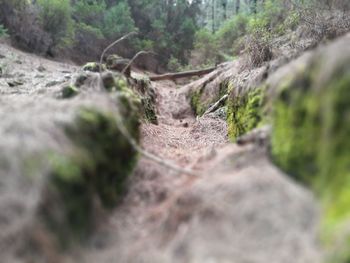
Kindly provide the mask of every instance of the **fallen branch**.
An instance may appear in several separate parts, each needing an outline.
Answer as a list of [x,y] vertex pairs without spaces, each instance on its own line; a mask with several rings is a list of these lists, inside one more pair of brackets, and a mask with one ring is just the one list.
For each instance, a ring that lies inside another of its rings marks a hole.
[[218,100],[215,104],[208,108],[204,114],[203,113],[202,117],[212,112],[213,112],[222,106],[228,97],[228,94],[226,94]]
[[176,73],[167,73],[162,75],[158,75],[150,76],[150,80],[152,81],[169,80],[174,80],[178,78],[183,78],[187,77],[200,76],[207,74],[215,70],[217,68],[215,67],[211,67],[213,68],[209,68],[200,70],[195,70],[182,72]]
[[125,66],[121,73],[124,74],[126,71],[139,56],[145,54],[155,54],[154,52],[148,51],[141,51],[139,52],[131,59],[127,65],[128,66]]

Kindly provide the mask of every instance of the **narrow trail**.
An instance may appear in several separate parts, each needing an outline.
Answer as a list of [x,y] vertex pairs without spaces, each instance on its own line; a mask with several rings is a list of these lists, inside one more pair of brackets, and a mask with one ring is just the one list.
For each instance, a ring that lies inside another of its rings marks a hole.
[[[228,142],[226,122],[211,114],[198,119],[194,116],[186,96],[186,90],[170,81],[153,82],[157,95],[158,125],[147,123],[142,124],[142,146],[148,151],[173,162],[178,165],[195,170],[199,175],[180,174],[148,159],[141,158],[130,181],[128,193],[120,206],[108,216],[95,237],[95,244],[83,252],[88,262],[114,262],[117,257],[120,262],[148,262],[152,263],[177,262],[207,262],[207,258],[222,259],[214,262],[230,262],[235,258],[243,260],[237,262],[293,262],[294,258],[285,256],[295,253],[294,248],[299,249],[303,262],[318,262],[318,249],[314,243],[316,232],[313,226],[317,219],[314,201],[309,193],[288,179],[268,161],[263,150],[252,145],[240,147]],[[285,240],[286,230],[291,238]],[[276,252],[276,247],[282,248]]]
[[[276,262],[293,263],[318,262],[319,250],[316,240],[318,220],[318,207],[311,192],[292,180],[271,163],[264,147],[251,143],[240,145],[228,143],[226,122],[212,113],[200,118],[194,115],[187,97],[189,93],[188,85],[182,87],[171,81],[164,80],[151,83],[157,95],[156,104],[159,125],[144,122],[141,126],[141,144],[144,149],[181,167],[194,170],[197,176],[179,173],[141,156],[128,183],[127,191],[118,206],[111,210],[100,209],[98,203],[94,214],[92,232],[82,246],[62,255],[55,254],[59,262],[177,263],[228,262]],[[91,106],[108,110],[116,103],[94,89],[95,81],[88,82],[79,95],[69,100],[60,100],[62,87],[72,82],[80,73],[80,67],[47,60],[0,44],[0,60],[3,74],[0,79],[3,125],[0,131],[3,139],[0,143],[4,160],[11,160],[9,168],[4,165],[0,167],[11,174],[22,175],[18,168],[27,169],[25,158],[35,152],[49,149],[60,150],[62,141],[69,147],[70,141],[66,142],[59,125],[70,121],[81,106]],[[31,224],[32,212],[36,214],[42,183],[21,186],[12,176],[2,176],[5,186],[0,193],[4,201],[0,204],[3,209],[17,209],[18,204],[28,209],[30,217],[22,219],[22,213],[12,217],[2,228],[10,229],[14,226],[13,234],[22,228],[23,222]],[[13,194],[25,190],[18,203],[6,203]],[[16,247],[3,238],[10,258],[16,251]],[[224,68],[223,75],[235,75],[235,69],[232,65],[232,70]],[[49,247],[45,254],[57,253],[54,248]],[[217,74],[213,73],[211,86],[218,84],[214,79]],[[200,79],[201,85],[208,80],[208,76]],[[208,84],[206,92],[212,92]]]
[[[123,203],[114,213],[100,231],[104,237],[106,232],[116,244],[112,245],[113,241],[109,245],[111,256],[115,253],[114,248],[119,246],[119,251],[123,251],[127,254],[121,257],[129,259],[138,254],[142,259],[142,254],[146,252],[145,248],[149,246],[162,247],[162,243],[170,240],[176,232],[176,227],[168,224],[172,208],[182,194],[199,178],[171,170],[146,158],[141,158],[131,179],[129,191]],[[152,83],[157,95],[157,107],[158,125],[147,123],[142,124],[142,146],[146,150],[168,160],[181,167],[194,169],[199,175],[206,170],[206,162],[215,156],[215,149],[228,143],[226,122],[221,119],[208,117],[197,120],[193,113],[184,93],[173,81],[159,81]],[[104,250],[101,254],[102,262],[109,253]],[[179,213],[179,218],[175,219],[180,221],[184,220]],[[121,249],[125,243],[129,248]],[[178,222],[174,222],[176,226]]]
[[161,156],[172,160],[181,166],[185,166],[192,169],[204,169],[196,164],[199,159],[211,152],[214,148],[227,142],[227,132],[225,122],[218,118],[204,118],[197,121],[191,110],[185,94],[181,92],[181,88],[178,88],[174,82],[168,81],[163,81],[152,83],[155,87],[157,95],[157,104],[159,125],[144,124],[143,129],[143,143],[145,148],[152,152]]

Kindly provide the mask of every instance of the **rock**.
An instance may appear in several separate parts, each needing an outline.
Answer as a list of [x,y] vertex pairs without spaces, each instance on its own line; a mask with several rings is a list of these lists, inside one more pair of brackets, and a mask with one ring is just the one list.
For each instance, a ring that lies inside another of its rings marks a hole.
[[107,68],[111,70],[115,70],[119,72],[121,72],[125,69],[124,73],[129,77],[131,73],[131,69],[130,66],[127,68],[126,68],[130,61],[130,60],[119,57],[121,56],[115,55],[109,55],[106,60]]
[[[119,203],[126,191],[127,181],[136,162],[138,155],[134,148],[119,130],[116,115],[120,119],[134,140],[139,142],[139,132],[141,104],[128,94],[128,89],[132,92],[126,81],[122,82],[126,91],[100,92],[97,80],[98,74],[92,74],[95,78],[85,82],[79,89],[73,85],[67,86],[62,89],[58,86],[42,92],[33,85],[25,85],[22,92],[10,92],[2,94],[0,98],[0,117],[2,121],[0,133],[0,243],[2,258],[5,262],[36,262],[56,260],[61,257],[62,250],[78,247],[88,239],[108,211]],[[59,91],[65,98],[74,96],[78,91],[85,94],[70,100],[58,100],[55,96]]]
[[24,82],[23,82],[19,80],[14,80],[12,81],[8,81],[7,84],[11,87],[21,86],[24,85]]
[[79,87],[83,85],[84,85],[85,81],[88,79],[88,75],[86,73],[83,73],[79,74],[76,78],[75,82],[75,86]]
[[85,71],[98,72],[106,70],[106,69],[105,65],[100,66],[100,64],[95,62],[90,62],[88,63],[83,66],[83,70]]
[[80,91],[76,87],[72,85],[68,85],[68,86],[63,87],[62,92],[62,98],[70,98],[76,96],[79,92]]
[[37,71],[42,72],[46,71],[46,68],[44,66],[40,65],[37,69]]
[[49,82],[44,86],[46,87],[50,87],[58,85],[63,83],[65,80],[54,80]]
[[269,125],[265,125],[265,126],[257,128],[256,128],[241,136],[237,138],[236,142],[238,145],[255,144],[261,146],[267,146],[269,143],[269,141],[271,133],[271,126]]
[[157,118],[155,104],[156,106],[156,95],[155,91],[152,86],[151,82],[148,78],[142,77],[140,78],[136,78],[135,88],[138,93],[139,94],[140,94],[143,112],[143,115],[145,120],[154,124],[158,124],[158,120]]
[[234,141],[240,136],[250,131],[256,127],[260,124],[263,118],[263,109],[264,93],[264,89],[262,86],[261,88],[257,88],[251,91],[247,91],[244,93],[238,94],[233,90],[230,94],[227,104],[227,112],[228,134],[230,139]]
[[271,114],[272,122],[271,153],[275,163],[294,178],[307,185],[313,189],[322,202],[324,208],[323,219],[322,240],[326,240],[327,251],[332,251],[329,262],[346,262],[350,260],[350,255],[347,243],[350,239],[350,198],[350,169],[349,165],[350,147],[350,36],[349,34],[329,45],[319,48],[315,51],[306,54],[282,68],[268,79],[268,92],[272,98],[272,107]]

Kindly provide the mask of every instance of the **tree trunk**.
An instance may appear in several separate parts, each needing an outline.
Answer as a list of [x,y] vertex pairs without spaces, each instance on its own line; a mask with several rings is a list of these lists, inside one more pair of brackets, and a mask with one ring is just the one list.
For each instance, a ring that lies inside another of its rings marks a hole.
[[208,69],[196,70],[188,71],[176,73],[167,73],[162,75],[158,75],[150,76],[150,80],[152,81],[169,80],[175,80],[175,79],[188,77],[199,76],[207,74],[215,70],[216,68],[217,67],[213,67]]
[[257,0],[252,0],[251,3],[252,1],[251,7],[252,13],[256,14],[257,12]]
[[238,14],[240,10],[240,0],[236,0],[236,4],[235,9],[236,14]]

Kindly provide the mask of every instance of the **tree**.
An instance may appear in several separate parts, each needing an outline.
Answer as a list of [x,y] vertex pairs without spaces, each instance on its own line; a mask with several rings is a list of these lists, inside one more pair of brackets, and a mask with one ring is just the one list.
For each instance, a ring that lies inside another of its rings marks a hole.
[[122,36],[122,35],[135,30],[135,23],[131,16],[130,8],[126,2],[121,2],[116,5],[112,7],[105,11],[103,22],[103,31],[104,35],[108,38],[116,38]]
[[71,6],[69,0],[38,0],[37,3],[39,7],[40,11],[40,19],[44,30],[51,35],[51,37],[55,46],[69,43],[73,37],[73,28],[72,11]]

